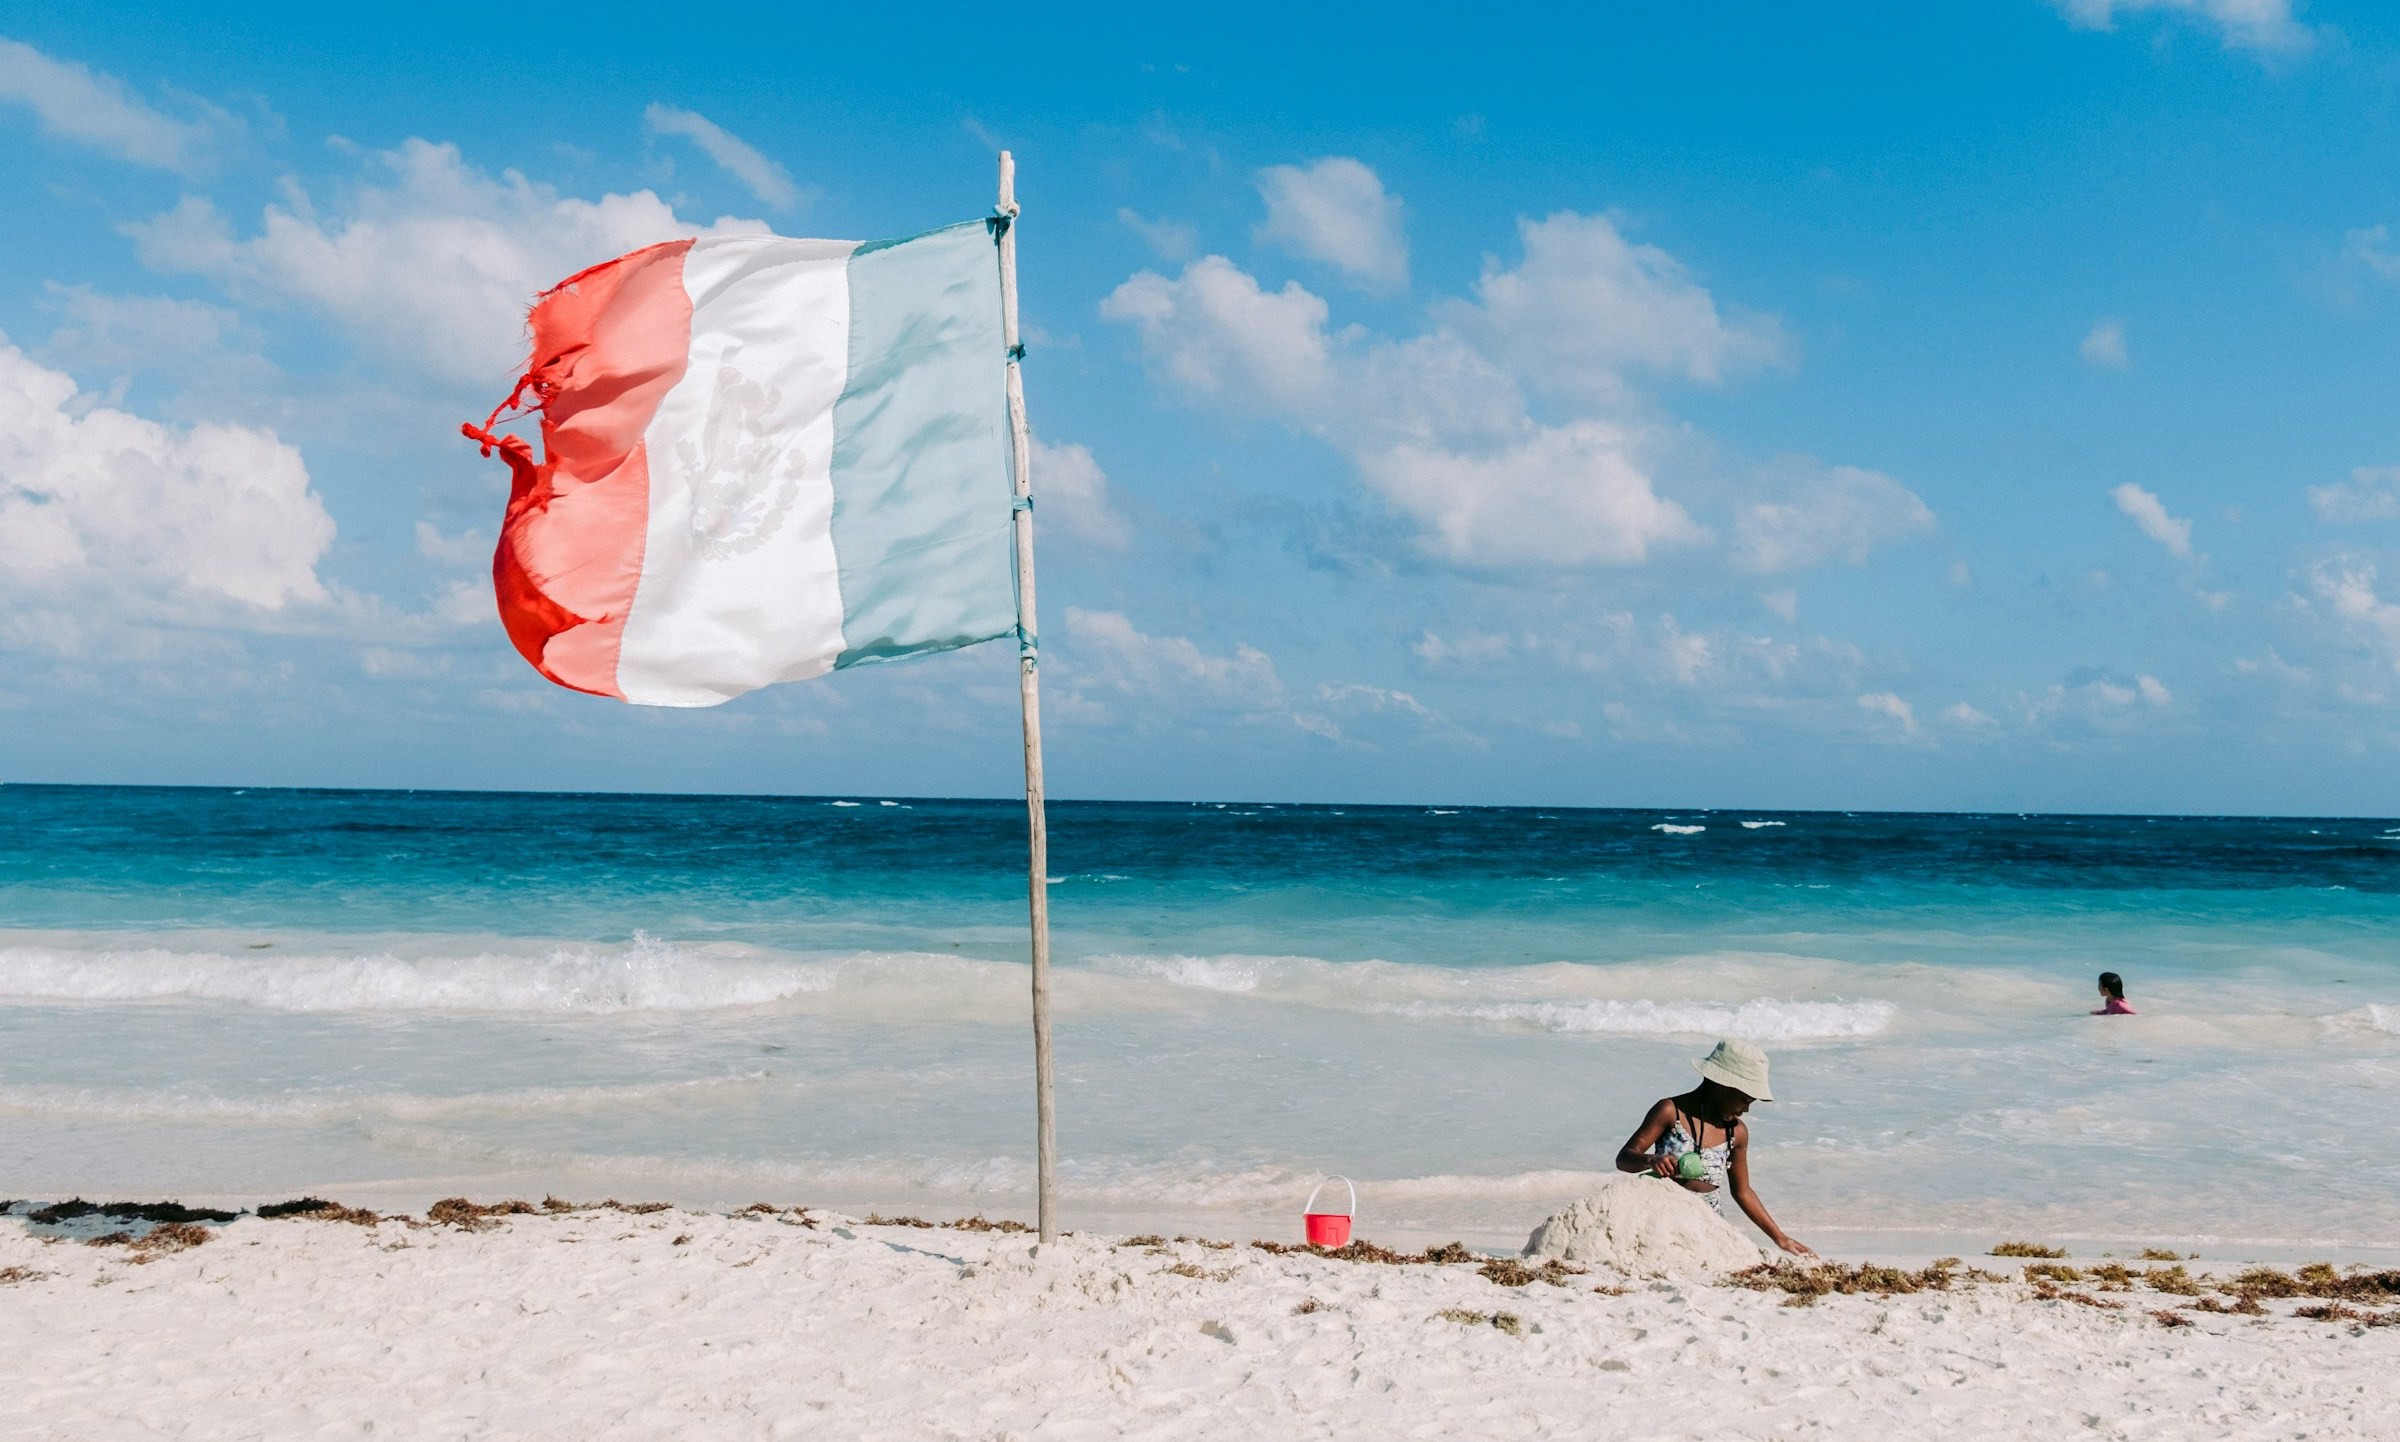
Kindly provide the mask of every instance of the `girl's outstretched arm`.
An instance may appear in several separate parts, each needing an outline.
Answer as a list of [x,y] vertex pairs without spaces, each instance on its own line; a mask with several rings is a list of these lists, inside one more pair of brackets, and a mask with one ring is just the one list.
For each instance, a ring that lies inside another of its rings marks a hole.
[[1747,1161],[1748,1128],[1745,1122],[1736,1124],[1728,1170],[1730,1187],[1736,1203],[1755,1225],[1785,1253],[1811,1257],[1816,1255],[1812,1249],[1785,1234],[1774,1220],[1750,1184]]
[[1674,1116],[1673,1099],[1660,1099],[1649,1111],[1640,1126],[1621,1148],[1615,1161],[1619,1172],[1636,1173],[1648,1172],[1672,1179],[1675,1164],[1671,1158],[1651,1155],[1652,1150],[1664,1135]]

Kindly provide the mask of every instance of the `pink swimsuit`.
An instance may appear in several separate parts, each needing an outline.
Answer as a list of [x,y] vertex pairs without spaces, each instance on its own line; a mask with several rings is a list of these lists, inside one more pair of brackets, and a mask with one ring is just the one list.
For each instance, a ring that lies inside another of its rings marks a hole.
[[2102,1015],[2134,1015],[2138,1014],[2123,998],[2113,997],[2106,1000],[2103,1008],[2095,1014]]

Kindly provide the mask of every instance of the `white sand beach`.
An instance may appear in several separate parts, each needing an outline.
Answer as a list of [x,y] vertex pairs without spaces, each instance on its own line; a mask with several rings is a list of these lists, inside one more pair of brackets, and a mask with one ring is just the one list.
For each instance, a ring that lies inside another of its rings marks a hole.
[[2027,1280],[2023,1261],[1970,1258],[1998,1282],[1952,1266],[1949,1289],[1815,1299],[1697,1279],[1645,1280],[1559,1270],[1528,1281],[1488,1258],[1392,1265],[1233,1245],[1075,1235],[1038,1252],[1023,1233],[867,1223],[823,1212],[598,1208],[451,1221],[241,1217],[183,1249],[44,1235],[18,1218],[0,1222],[0,1438],[634,1437],[638,1438],[1429,1437],[2389,1437],[2400,1433],[2400,1324],[2391,1298],[2333,1307],[2330,1321],[2293,1315],[2323,1301],[2172,1288],[2228,1265],[2132,1263],[2122,1279],[2079,1256],[2057,1278]]

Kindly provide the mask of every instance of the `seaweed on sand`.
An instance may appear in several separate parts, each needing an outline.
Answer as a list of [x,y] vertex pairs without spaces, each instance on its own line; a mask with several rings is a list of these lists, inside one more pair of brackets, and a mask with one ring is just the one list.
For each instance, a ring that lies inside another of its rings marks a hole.
[[979,1213],[971,1217],[957,1220],[948,1224],[951,1229],[972,1232],[1015,1234],[1032,1233],[1036,1229],[1025,1223],[1011,1219],[987,1219]]
[[1250,1244],[1252,1248],[1274,1255],[1311,1255],[1337,1261],[1391,1265],[1441,1264],[1460,1259],[1455,1252],[1464,1250],[1457,1244],[1446,1244],[1427,1253],[1403,1253],[1360,1239],[1336,1248],[1258,1240]]
[[1987,1255],[1998,1257],[2047,1259],[2065,1259],[2069,1255],[2066,1250],[2023,1241],[2005,1241],[1994,1246]]
[[164,1222],[154,1226],[138,1237],[129,1231],[119,1230],[88,1239],[85,1246],[126,1246],[131,1254],[130,1260],[136,1264],[144,1264],[162,1256],[204,1244],[212,1239],[213,1233],[206,1227],[184,1222]]
[[1522,1320],[1515,1314],[1507,1312],[1485,1312],[1462,1308],[1447,1308],[1434,1313],[1434,1319],[1448,1321],[1467,1326],[1489,1325],[1511,1336],[1522,1336],[1524,1331]]
[[511,1200],[487,1205],[474,1203],[463,1197],[454,1197],[437,1201],[427,1210],[426,1219],[431,1224],[455,1226],[468,1231],[487,1230],[497,1226],[496,1217],[540,1214],[541,1209],[521,1200]]
[[2330,1302],[2296,1308],[2292,1316],[2302,1319],[2335,1322],[2349,1321],[2364,1322],[2379,1318],[2379,1314],[2363,1311],[2341,1302]]
[[921,1229],[933,1229],[938,1225],[930,1221],[912,1216],[885,1217],[871,1210],[863,1223],[867,1225],[894,1226]]
[[2107,1262],[2088,1268],[2087,1273],[2090,1279],[2100,1284],[2102,1291],[2129,1291],[2140,1277],[2120,1263]]
[[189,1223],[169,1222],[157,1225],[133,1243],[130,1249],[133,1263],[144,1264],[164,1255],[202,1245],[211,1240],[214,1234],[206,1227]]
[[26,1214],[27,1220],[44,1226],[95,1215],[119,1221],[142,1221],[156,1224],[206,1222],[232,1222],[238,1213],[214,1209],[187,1207],[177,1202],[94,1204],[78,1197],[32,1210]]
[[2045,1283],[2036,1283],[2033,1293],[2038,1300],[2051,1301],[2066,1301],[2101,1310],[2122,1310],[2123,1303],[2103,1299],[2082,1291],[2063,1290]]
[[255,1214],[263,1219],[304,1218],[309,1220],[341,1222],[372,1227],[383,1219],[372,1210],[348,1207],[334,1202],[312,1197],[305,1197],[284,1202],[261,1205]]
[[2341,1272],[2328,1263],[2313,1263],[2300,1267],[2296,1273],[2285,1273],[2269,1267],[2254,1267],[2215,1285],[2220,1292],[2252,1299],[2310,1298],[2331,1301],[2374,1303],[2400,1301],[2400,1270]]
[[1556,1258],[1549,1259],[1540,1267],[1530,1267],[1516,1258],[1499,1258],[1488,1262],[1478,1269],[1478,1274],[1498,1285],[1513,1287],[1523,1287],[1537,1281],[1560,1287],[1569,1285],[1568,1278],[1584,1275],[1586,1269],[1574,1266]]
[[1806,1307],[1828,1294],[1864,1294],[1885,1296],[1949,1290],[1955,1281],[1959,1258],[1943,1258],[1915,1272],[1871,1263],[1849,1265],[1825,1262],[1810,1267],[1785,1262],[1763,1264],[1735,1273],[1726,1279],[1728,1284],[1753,1290],[1785,1292],[1787,1306]]

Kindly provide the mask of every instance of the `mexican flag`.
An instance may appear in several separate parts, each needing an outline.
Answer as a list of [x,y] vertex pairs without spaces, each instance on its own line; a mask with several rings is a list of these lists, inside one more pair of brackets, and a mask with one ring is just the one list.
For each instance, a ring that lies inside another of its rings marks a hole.
[[[976,220],[900,241],[865,243],[752,235],[677,241],[648,247],[581,272],[541,296],[531,312],[532,359],[510,400],[466,434],[508,461],[514,483],[493,566],[500,615],[518,651],[559,685],[641,704],[707,707],[763,685],[1015,635],[1011,449],[999,265],[990,223]],[[518,403],[539,408],[542,453],[491,428]]]

